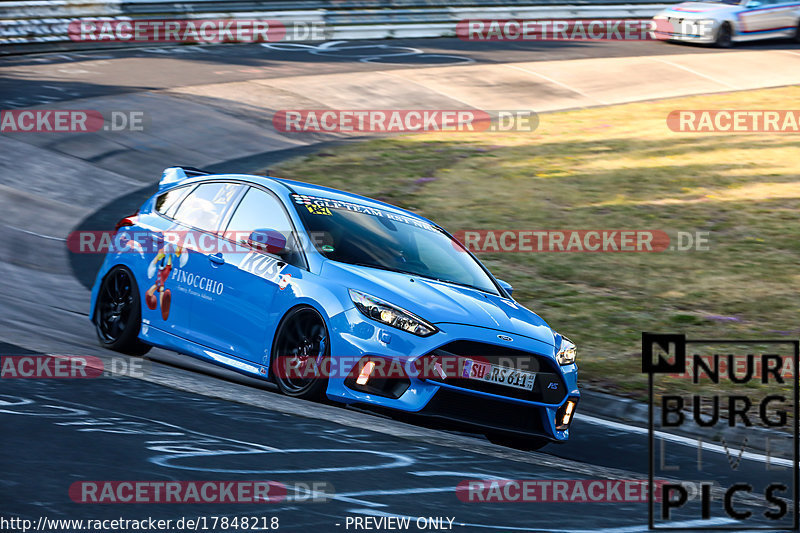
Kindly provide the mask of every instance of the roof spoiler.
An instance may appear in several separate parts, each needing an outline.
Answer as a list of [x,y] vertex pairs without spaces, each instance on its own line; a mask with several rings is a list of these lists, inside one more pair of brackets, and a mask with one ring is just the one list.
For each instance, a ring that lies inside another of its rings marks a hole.
[[188,166],[173,166],[165,169],[159,182],[159,191],[169,186],[180,182],[190,177],[193,177],[212,174],[211,172]]

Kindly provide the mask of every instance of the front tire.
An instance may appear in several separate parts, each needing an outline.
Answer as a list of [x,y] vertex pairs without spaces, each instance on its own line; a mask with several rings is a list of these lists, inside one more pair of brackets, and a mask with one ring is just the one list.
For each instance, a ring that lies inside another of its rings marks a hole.
[[728,48],[732,47],[733,43],[732,38],[732,28],[730,22],[723,22],[717,31],[717,34],[715,40],[715,46],[722,48]]
[[141,326],[141,304],[138,286],[132,273],[126,267],[118,266],[111,269],[102,281],[97,298],[95,316],[95,329],[101,345],[112,350],[131,355],[145,355],[152,347],[144,343],[138,338]]
[[276,333],[271,356],[271,364],[272,376],[282,393],[288,396],[311,400],[321,400],[327,387],[327,381],[324,370],[330,358],[330,345],[327,328],[321,315],[312,307],[298,307],[289,312],[280,323]]

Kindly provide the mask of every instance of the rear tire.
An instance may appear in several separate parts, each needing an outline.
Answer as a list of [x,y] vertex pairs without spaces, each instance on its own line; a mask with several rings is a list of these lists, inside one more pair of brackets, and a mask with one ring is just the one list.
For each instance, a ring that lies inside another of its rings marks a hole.
[[503,446],[528,451],[537,451],[549,444],[551,441],[543,437],[527,436],[519,436],[500,433],[487,433],[486,436],[491,443]]
[[715,40],[715,46],[722,48],[728,48],[732,47],[733,43],[732,38],[732,28],[729,22],[723,22],[717,31],[717,34]]
[[794,43],[796,43],[800,44],[800,20],[798,20],[798,23],[796,28],[794,37],[793,39]]
[[94,320],[95,328],[100,344],[109,349],[130,355],[140,356],[148,352],[152,347],[138,339],[141,326],[141,304],[138,286],[132,273],[126,267],[118,266],[111,269],[103,279],[98,293]]
[[330,357],[330,345],[327,328],[321,315],[312,307],[299,307],[290,311],[281,322],[276,333],[271,356],[271,366],[272,376],[282,393],[288,396],[316,401],[323,399],[328,380],[321,370],[328,367],[327,362]]

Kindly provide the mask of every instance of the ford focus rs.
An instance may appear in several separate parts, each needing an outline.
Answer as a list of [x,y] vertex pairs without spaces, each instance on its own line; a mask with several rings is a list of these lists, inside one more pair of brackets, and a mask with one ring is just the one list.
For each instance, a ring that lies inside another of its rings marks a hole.
[[320,398],[425,416],[436,423],[475,427],[496,441],[522,443],[531,448],[566,439],[579,398],[575,345],[513,299],[511,285],[495,278],[467,249],[434,222],[388,204],[336,190],[285,179],[244,175],[212,175],[196,169],[173,167],[165,170],[156,194],[118,223],[92,291],[91,316],[101,343],[110,349],[139,355],[156,346],[201,358],[251,376],[274,381],[285,395],[310,399]]

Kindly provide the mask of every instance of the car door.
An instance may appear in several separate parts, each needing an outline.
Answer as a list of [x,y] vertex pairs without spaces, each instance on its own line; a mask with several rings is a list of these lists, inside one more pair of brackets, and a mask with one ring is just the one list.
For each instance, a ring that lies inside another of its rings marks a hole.
[[741,22],[740,29],[745,36],[753,38],[761,37],[763,33],[768,33],[771,31],[777,31],[782,25],[782,9],[775,9],[780,5],[774,0],[752,0],[746,4],[746,9],[739,14]]
[[798,24],[800,20],[798,20],[798,3],[795,1],[779,0],[776,4],[776,13],[778,26],[782,32],[788,35],[794,36],[794,32],[798,29]]
[[137,233],[137,246],[133,249],[142,256],[142,260],[135,263],[136,267],[134,274],[138,282],[142,304],[142,319],[144,323],[178,336],[185,337],[189,331],[189,307],[179,300],[178,305],[172,306],[174,283],[170,280],[173,270],[186,261],[187,256],[171,244],[165,237],[176,231],[180,227],[174,218],[174,214],[180,204],[195,186],[190,185],[174,188],[157,196],[152,212],[140,215],[136,224],[144,231]]
[[[197,311],[208,313],[220,299],[220,293],[226,282],[215,261],[217,233],[246,187],[238,183],[215,181],[201,183],[187,195],[173,215],[177,226],[165,235],[167,241],[173,243],[167,248],[177,255],[172,264],[167,280],[172,292],[172,309],[185,309],[188,326],[184,337],[201,344],[208,344],[207,334],[198,328]],[[219,310],[214,310],[214,314],[220,314]]]
[[[221,351],[258,364],[264,363],[269,351],[266,342],[268,332],[275,327],[280,314],[273,304],[278,292],[286,288],[288,280],[299,275],[303,264],[302,254],[297,245],[293,226],[282,202],[270,191],[257,187],[249,187],[230,218],[225,231],[219,238],[219,250],[215,259],[217,278],[224,281],[224,287],[219,289],[215,300],[203,299],[193,311],[193,327],[206,336],[209,345]],[[276,230],[286,237],[288,252],[277,256],[245,244],[250,233],[257,229]]]

